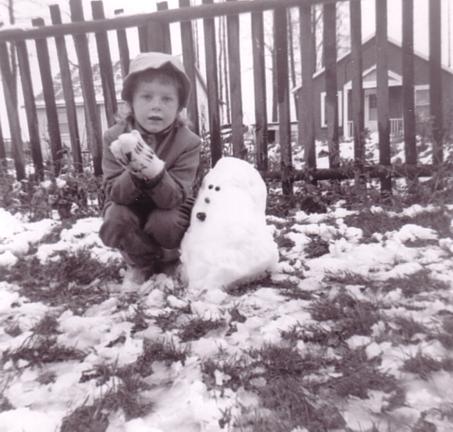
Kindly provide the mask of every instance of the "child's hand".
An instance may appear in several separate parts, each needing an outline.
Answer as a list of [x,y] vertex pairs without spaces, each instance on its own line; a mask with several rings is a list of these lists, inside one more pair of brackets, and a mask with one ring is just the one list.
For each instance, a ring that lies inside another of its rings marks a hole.
[[129,133],[121,134],[118,139],[111,143],[110,148],[113,154],[120,164],[124,166],[128,170],[135,176],[144,180],[152,180],[160,174],[164,168],[164,161],[162,161],[142,138],[140,134],[137,130],[133,130]]

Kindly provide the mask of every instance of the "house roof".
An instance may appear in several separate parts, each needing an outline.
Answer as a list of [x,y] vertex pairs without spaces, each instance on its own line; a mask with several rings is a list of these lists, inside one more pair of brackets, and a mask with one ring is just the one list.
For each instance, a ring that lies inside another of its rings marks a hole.
[[[362,50],[366,46],[375,43],[376,34],[371,34],[363,40],[362,45]],[[337,59],[337,64],[348,60],[351,55],[351,51],[349,50]],[[402,49],[402,44],[398,41],[392,38],[388,37],[387,39],[389,43],[395,46],[400,49]],[[429,57],[426,55],[414,49],[414,55],[428,62],[429,62]],[[321,68],[313,74],[313,79],[317,78],[325,73],[325,68]],[[453,70],[445,65],[442,65],[442,69],[448,73],[453,74]],[[303,85],[300,85],[292,89],[292,92],[295,92],[300,89]]]
[[[78,65],[73,64],[70,70],[73,87],[75,103],[78,104],[83,104],[83,97],[79,74],[79,69]],[[100,68],[99,64],[92,65],[92,73],[95,93],[97,101],[102,102],[103,100],[103,94]],[[117,99],[121,99],[120,95],[122,86],[122,80],[121,65],[119,61],[117,61],[112,64],[113,70],[115,89]],[[57,105],[61,104],[65,104],[64,94],[62,84],[61,73],[58,73],[53,79],[55,98]],[[42,90],[35,98],[36,104],[39,107],[44,106],[45,102]]]
[[[78,65],[73,64],[70,70],[73,87],[75,103],[77,105],[82,105],[84,104],[82,89],[78,69],[79,69]],[[99,64],[92,65],[92,73],[96,100],[100,103],[104,103],[100,68]],[[117,61],[112,64],[113,70],[115,89],[117,100],[121,100],[121,92],[123,83],[123,79],[121,69],[121,65],[120,61]],[[61,76],[60,72],[53,77],[55,100],[57,105],[65,105],[64,93],[63,90]],[[195,68],[197,81],[200,85],[204,93],[207,94],[207,86],[198,68]],[[41,108],[45,106],[45,102],[42,90],[35,98],[36,107]]]

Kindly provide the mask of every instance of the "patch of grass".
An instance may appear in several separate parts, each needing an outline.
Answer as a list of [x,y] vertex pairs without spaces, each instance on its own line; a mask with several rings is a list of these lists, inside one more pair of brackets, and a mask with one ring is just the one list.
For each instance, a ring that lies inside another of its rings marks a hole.
[[103,432],[107,430],[109,423],[109,416],[113,413],[119,410],[123,411],[127,420],[144,416],[151,411],[153,404],[144,397],[143,391],[149,389],[149,386],[138,376],[132,372],[121,374],[121,379],[114,380],[113,386],[104,394],[100,397],[94,400],[92,404],[87,405],[86,402],[64,418],[59,432]]
[[134,314],[127,320],[133,323],[133,326],[131,330],[131,334],[135,334],[136,333],[147,329],[148,327],[148,321],[149,321],[151,317],[146,314],[142,305],[138,304],[133,307],[134,311]]
[[70,229],[74,224],[76,220],[66,219],[62,219],[61,222],[56,225],[41,239],[40,243],[48,243],[50,244],[57,243],[60,239],[61,232],[66,229]]
[[392,341],[395,343],[409,343],[413,342],[413,338],[416,334],[421,333],[425,334],[429,332],[426,326],[418,322],[412,318],[408,318],[403,316],[395,316],[392,320],[397,328],[392,330]]
[[42,385],[47,385],[55,382],[57,377],[55,372],[51,371],[46,371],[42,373],[37,377],[37,382]]
[[310,243],[304,248],[307,258],[314,258],[322,256],[329,253],[329,243],[321,238],[320,236],[316,235],[311,235],[310,238]]
[[21,289],[21,294],[33,301],[41,301],[53,306],[62,304],[66,305],[75,313],[81,313],[92,305],[105,301],[108,297],[108,291],[102,288],[102,281],[121,280],[119,275],[122,264],[116,261],[104,264],[92,257],[89,250],[82,249],[75,252],[61,252],[45,263],[41,263],[36,257],[25,257],[20,259],[10,270],[6,278],[9,282],[19,285]]
[[102,405],[95,404],[93,405],[83,405],[77,408],[72,412],[63,418],[62,423],[60,428],[60,432],[105,432],[109,424],[108,419],[109,412],[103,411]]
[[157,325],[164,331],[166,331],[174,329],[177,327],[177,321],[180,316],[181,316],[181,312],[178,310],[169,310],[171,311],[166,311],[153,318],[156,324]]
[[437,360],[430,356],[426,355],[419,351],[415,355],[408,358],[404,363],[402,367],[403,371],[415,374],[419,376],[423,379],[428,379],[431,373],[441,371],[439,370],[453,371],[453,359],[449,359]]
[[23,332],[20,326],[17,322],[13,321],[14,322],[8,322],[4,329],[5,333],[12,337],[15,337],[19,335]]
[[369,211],[361,211],[359,214],[347,215],[344,219],[344,223],[349,226],[351,226],[362,229],[363,237],[364,242],[372,240],[372,236],[376,233],[384,233],[388,231],[394,231],[399,229],[408,222],[400,218],[390,215],[386,212],[373,213]]
[[179,332],[179,336],[182,342],[186,342],[199,339],[204,336],[209,332],[220,328],[224,326],[225,324],[224,320],[220,319],[204,319],[200,317],[195,317],[186,323],[183,329]]
[[337,329],[336,325],[331,329],[325,327],[317,324],[310,324],[303,327],[299,324],[292,327],[287,331],[282,331],[281,335],[283,339],[288,341],[293,344],[297,343],[300,340],[307,343],[312,343],[327,347],[338,347],[343,341],[343,336],[340,329]]
[[412,218],[402,218],[408,223],[419,225],[426,228],[430,228],[439,233],[439,237],[443,238],[452,236],[449,227],[453,216],[452,212],[445,207],[441,207],[431,212],[423,212],[418,214]]
[[335,369],[336,373],[341,373],[341,376],[332,378],[327,381],[326,385],[340,397],[355,396],[364,399],[368,397],[368,390],[378,390],[389,394],[400,391],[396,378],[379,370],[378,367],[380,359],[368,359],[364,347],[352,350],[346,350],[345,354],[340,358],[336,360]]
[[355,334],[360,335],[370,335],[372,331],[372,327],[379,319],[378,307],[370,302],[357,299],[345,292],[341,292],[332,299],[325,298],[314,302],[309,308],[312,318],[318,321],[336,321],[335,326],[336,333],[344,340]]
[[346,271],[339,272],[335,273],[327,270],[323,279],[327,283],[331,283],[349,285],[368,286],[372,283],[370,279],[360,274]]
[[56,289],[63,289],[69,284],[87,285],[98,279],[119,281],[120,277],[119,272],[122,265],[115,261],[107,264],[100,263],[98,260],[92,257],[89,249],[83,248],[72,252],[64,251],[60,251],[49,260],[44,263],[40,262],[37,257],[19,259],[19,261],[11,268],[6,280],[9,282],[14,282],[20,285],[28,292],[38,288],[48,287]]
[[44,336],[51,336],[60,333],[58,330],[59,324],[57,319],[54,315],[47,314],[31,329],[34,334],[38,334]]
[[251,350],[247,353],[250,358],[248,369],[253,374],[247,378],[251,384],[253,392],[257,394],[260,400],[260,415],[248,418],[245,422],[241,419],[240,430],[255,431],[268,431],[292,430],[297,427],[304,427],[311,432],[326,431],[333,428],[343,428],[345,423],[337,408],[323,398],[318,397],[306,383],[307,376],[320,372],[325,363],[318,357],[309,355],[302,357],[296,348],[281,345],[269,344],[257,349]]
[[[245,389],[250,387],[250,381],[254,375],[245,356],[235,356],[225,357],[221,356],[218,358],[208,358],[203,361],[201,365],[201,370],[203,374],[203,380],[209,389],[217,388],[221,387],[222,392],[225,388],[229,388],[236,392],[242,385]],[[225,378],[220,386],[218,385],[216,377],[216,371],[222,372]]]
[[13,362],[14,365],[18,366],[18,361],[23,361],[27,362],[27,367],[40,366],[46,363],[75,360],[82,360],[87,354],[80,350],[70,347],[64,346],[58,343],[56,337],[52,336],[48,336],[32,335],[24,341],[24,343],[18,348],[12,351],[8,350],[3,353],[1,363],[4,364],[9,361]]
[[391,278],[385,281],[382,286],[382,289],[384,293],[390,292],[396,289],[401,289],[402,293],[405,297],[411,297],[428,292],[445,290],[449,289],[449,283],[433,278],[429,269],[422,269],[422,270],[400,278]]
[[140,364],[152,363],[154,361],[162,361],[169,365],[170,365],[174,362],[180,362],[184,365],[190,350],[187,346],[177,346],[173,340],[162,339],[156,340],[144,339],[144,351],[137,361]]

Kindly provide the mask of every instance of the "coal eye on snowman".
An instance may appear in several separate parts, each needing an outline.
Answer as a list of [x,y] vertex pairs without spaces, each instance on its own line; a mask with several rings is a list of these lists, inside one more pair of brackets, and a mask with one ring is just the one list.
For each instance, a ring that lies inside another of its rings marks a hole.
[[213,186],[211,183],[208,187],[208,189],[212,189],[213,187]]
[[219,191],[220,189],[219,185],[218,187],[217,185],[215,188],[215,191]]

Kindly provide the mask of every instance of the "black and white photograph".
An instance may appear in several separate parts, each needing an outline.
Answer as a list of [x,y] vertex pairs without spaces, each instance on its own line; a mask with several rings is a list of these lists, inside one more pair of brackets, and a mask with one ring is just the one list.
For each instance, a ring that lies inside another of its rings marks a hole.
[[453,432],[453,0],[0,0],[0,432]]

